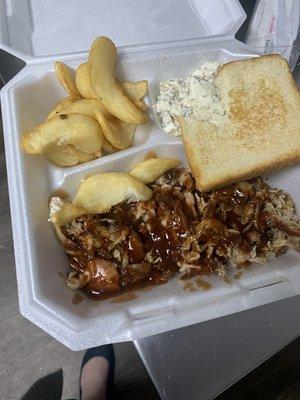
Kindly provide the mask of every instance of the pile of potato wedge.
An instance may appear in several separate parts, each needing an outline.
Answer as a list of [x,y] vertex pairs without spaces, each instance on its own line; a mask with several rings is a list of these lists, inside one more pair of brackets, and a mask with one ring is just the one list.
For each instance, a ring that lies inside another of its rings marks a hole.
[[75,72],[75,76],[70,68],[62,62],[56,62],[55,67],[57,78],[68,94],[68,97],[62,99],[48,115],[46,121],[38,126],[33,130],[22,135],[21,142],[22,149],[29,154],[46,154],[55,163],[61,166],[70,166],[89,161],[106,154],[122,150],[131,146],[136,125],[145,123],[149,120],[146,114],[147,107],[142,100],[148,92],[148,84],[146,80],[135,82],[126,81],[121,82],[116,79],[115,74],[117,59],[117,50],[113,42],[105,37],[99,37],[93,42],[89,54],[88,62],[79,65]]

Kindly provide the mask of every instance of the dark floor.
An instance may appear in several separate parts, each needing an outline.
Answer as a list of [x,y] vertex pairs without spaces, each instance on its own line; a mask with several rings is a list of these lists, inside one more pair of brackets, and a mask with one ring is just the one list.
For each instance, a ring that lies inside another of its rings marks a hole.
[[215,399],[217,400],[292,400],[300,400],[300,337],[299,337],[271,358],[258,367],[222,394]]

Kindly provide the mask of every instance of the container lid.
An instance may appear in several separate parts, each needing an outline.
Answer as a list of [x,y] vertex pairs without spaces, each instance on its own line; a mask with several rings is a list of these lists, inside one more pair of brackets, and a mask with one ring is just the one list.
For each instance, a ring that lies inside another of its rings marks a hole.
[[58,55],[88,50],[95,37],[102,35],[108,36],[119,46],[149,44],[180,40],[194,39],[217,35],[224,35],[233,36],[246,18],[245,13],[238,0],[101,0],[42,0],[0,0],[0,47],[8,52],[26,60],[35,57]]

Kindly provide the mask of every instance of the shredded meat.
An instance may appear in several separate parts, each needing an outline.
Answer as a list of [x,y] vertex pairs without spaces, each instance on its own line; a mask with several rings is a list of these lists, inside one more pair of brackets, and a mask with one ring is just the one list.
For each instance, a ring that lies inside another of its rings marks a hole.
[[196,275],[216,273],[224,277],[227,267],[247,265],[252,262],[265,263],[268,257],[281,255],[287,251],[288,247],[299,248],[300,227],[293,202],[288,194],[280,190],[272,189],[261,179],[255,179],[238,183],[218,190],[203,194],[196,190],[194,179],[185,169],[172,169],[150,186],[154,194],[150,201],[124,202],[116,205],[107,214],[85,215],[74,220],[63,228],[62,232],[66,239],[65,249],[69,257],[71,271],[68,280],[69,288],[83,288],[87,293],[98,296],[108,293],[113,293],[128,288],[137,287],[140,283],[155,284],[164,283],[180,271],[182,279]]

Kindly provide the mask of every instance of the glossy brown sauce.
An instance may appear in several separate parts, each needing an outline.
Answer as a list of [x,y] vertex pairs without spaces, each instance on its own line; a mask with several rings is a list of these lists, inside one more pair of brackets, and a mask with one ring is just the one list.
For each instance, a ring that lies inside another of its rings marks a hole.
[[211,289],[212,287],[212,285],[208,282],[202,279],[203,278],[195,277],[197,278],[192,278],[188,280],[183,281],[183,290],[191,292],[197,291],[200,289],[204,290],[206,291]]
[[246,262],[242,264],[237,267],[237,269],[242,270],[251,270],[252,266],[253,265],[249,262]]
[[243,273],[243,271],[238,271],[240,272],[237,272],[234,276],[235,279],[240,279]]
[[133,292],[129,293],[126,293],[116,297],[112,299],[111,303],[122,303],[134,300],[138,297],[137,293]]
[[75,305],[77,305],[82,302],[84,298],[83,297],[80,293],[76,292],[73,296],[72,300],[72,304]]
[[232,283],[232,281],[226,276],[225,276],[222,278],[225,283],[231,285]]
[[[173,272],[179,271],[177,262],[180,258],[180,246],[183,240],[187,236],[189,229],[189,216],[185,214],[182,208],[184,200],[180,199],[172,189],[167,191],[157,191],[155,198],[157,202],[157,215],[162,217],[158,220],[156,216],[148,220],[146,224],[135,220],[135,211],[134,207],[127,203],[122,203],[113,208],[113,210],[107,214],[108,218],[112,218],[117,224],[132,227],[142,242],[141,246],[134,242],[134,235],[127,243],[127,251],[132,262],[140,262],[144,259],[145,253],[151,251],[154,258],[158,260],[157,266],[165,270],[169,270]],[[169,212],[171,209],[173,214],[170,226],[164,227],[161,222],[165,212]],[[155,276],[151,276],[150,280],[155,280]]]
[[198,288],[192,283],[194,282],[189,281],[185,281],[182,287],[183,287],[183,290],[190,292],[194,292],[198,290]]
[[208,282],[198,277],[197,277],[195,281],[197,286],[202,289],[206,291],[207,290],[211,289],[212,287],[212,285]]
[[112,293],[110,292],[106,293],[88,292],[83,287],[82,292],[85,296],[91,300],[99,302],[99,301],[110,300],[115,303],[119,303],[123,302],[130,301],[138,297],[138,292],[142,292],[151,290],[156,285],[160,284],[150,280],[145,280],[134,284],[129,287],[125,288],[121,288],[121,289]]
[[[82,274],[88,272],[90,277],[82,290],[92,300],[104,300],[119,296],[118,302],[129,301],[135,298],[137,290],[166,282],[183,267],[185,274],[182,279],[196,278],[193,283],[186,280],[183,286],[184,290],[192,291],[200,289],[209,290],[212,284],[202,279],[202,275],[210,275],[220,266],[227,267],[228,251],[232,247],[244,255],[249,255],[253,247],[252,241],[258,236],[260,241],[256,247],[264,247],[269,237],[264,233],[269,228],[271,217],[268,213],[261,212],[262,205],[266,199],[264,190],[256,190],[252,183],[244,182],[208,193],[200,194],[196,191],[193,178],[187,177],[179,170],[173,169],[164,174],[164,183],[151,186],[154,195],[150,201],[117,204],[108,213],[100,215],[87,215],[80,218],[84,227],[80,237],[70,237],[69,259],[72,270]],[[126,236],[116,246],[109,236],[118,235],[119,230]],[[195,202],[196,196],[201,196],[205,205],[203,209]],[[186,241],[197,245],[196,250],[190,246],[187,251],[182,247]],[[198,257],[187,261],[186,252],[197,253]],[[248,268],[250,262],[240,261],[238,265],[243,269]],[[250,219],[243,219],[246,208],[251,208]],[[194,208],[189,200],[188,194],[193,194]],[[89,245],[91,239],[97,242],[97,246]],[[237,272],[234,277],[238,280],[242,273]],[[231,281],[225,276],[224,281],[230,285]],[[128,259],[124,263],[124,253]],[[147,210],[146,215],[139,212]],[[137,217],[139,214],[148,218]],[[116,250],[120,254],[113,254]]]
[[[126,282],[126,290],[136,290],[142,286],[164,283],[179,270],[178,263],[181,257],[181,245],[185,238],[192,234],[195,221],[195,217],[191,212],[184,198],[171,187],[167,189],[156,188],[154,194],[156,214],[146,222],[142,222],[136,219],[136,204],[124,202],[115,206],[105,216],[114,221],[116,226],[128,227],[132,232],[124,244],[130,263],[142,263],[146,253],[151,251],[153,258],[158,261],[145,277],[137,282]],[[199,239],[205,241],[210,240],[217,248],[226,250],[226,245],[240,239],[235,235],[230,233],[226,235],[221,233],[224,228],[219,219],[210,218],[210,227],[205,226],[204,234],[199,234]],[[222,189],[215,192],[210,211],[212,217],[217,216],[215,202],[222,202],[229,206],[241,204],[246,201],[246,196],[238,190],[230,189]],[[91,280],[84,291],[93,300],[104,300],[124,293],[124,288],[106,292],[95,290],[98,281],[94,278],[95,284]],[[70,257],[70,264],[76,271],[85,268],[89,255],[82,255]],[[201,261],[202,273],[209,274],[214,267],[214,260],[209,258]],[[211,285],[198,277],[193,288],[188,286],[189,290],[194,290],[194,286],[206,290],[210,289]],[[228,213],[226,224],[235,227],[240,223],[238,218],[233,214]],[[87,221],[89,229],[93,231],[97,229],[97,218]],[[111,256],[106,248],[107,244],[104,240],[101,248],[102,256]],[[166,175],[169,180],[176,178],[176,170],[171,170]],[[240,247],[245,251],[250,251],[248,244],[241,242]],[[167,214],[169,215],[167,227],[162,221]],[[170,273],[169,278],[165,277],[166,270]]]

